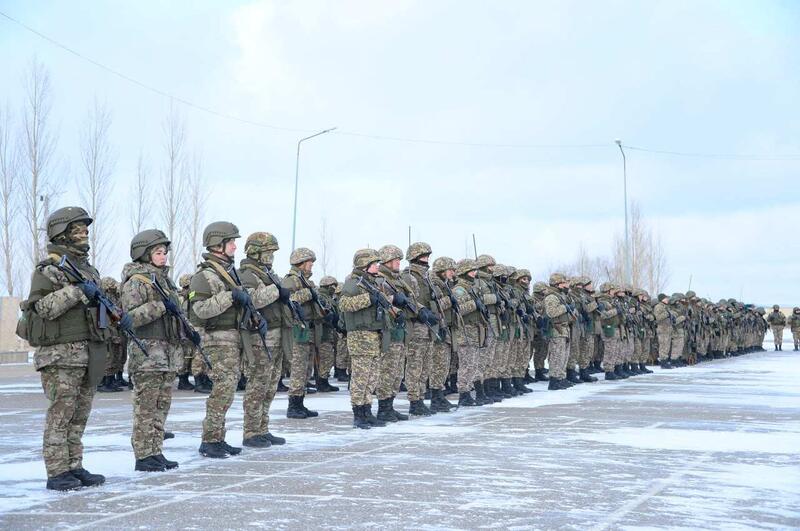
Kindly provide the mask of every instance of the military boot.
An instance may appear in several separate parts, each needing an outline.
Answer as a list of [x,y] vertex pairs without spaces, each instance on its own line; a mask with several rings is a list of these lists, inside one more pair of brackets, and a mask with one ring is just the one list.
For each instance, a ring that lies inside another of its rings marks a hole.
[[257,436],[250,437],[242,441],[243,446],[255,448],[266,448],[271,447],[271,442],[267,438],[262,435],[255,435]]
[[611,380],[618,380],[622,378],[618,376],[617,376],[616,372],[612,371],[606,371],[604,375],[604,379],[608,381]]
[[674,368],[669,359],[664,359],[659,362],[661,369],[672,369]]
[[206,374],[200,374],[195,376],[194,392],[198,393],[207,394],[211,392],[212,387],[212,383],[210,379]]
[[101,485],[105,483],[105,476],[98,474],[93,474],[83,468],[80,468],[71,470],[72,475],[76,478],[81,482],[82,486],[88,487]]
[[399,390],[401,392],[407,392],[407,387],[406,387],[404,379],[402,381],[401,379],[401,384]]
[[151,456],[141,459],[137,459],[135,462],[135,471],[154,472],[162,472],[166,471],[166,466],[153,456]]
[[168,470],[174,469],[180,467],[178,462],[166,459],[163,454],[158,454],[153,456],[156,459],[162,463],[166,468]]
[[583,368],[585,369],[580,369],[579,376],[579,377],[582,382],[589,383],[593,383],[597,381],[597,378],[592,376],[589,372],[588,368]]
[[362,410],[362,406],[352,406],[353,414],[354,418],[353,423],[354,428],[366,429],[370,429],[371,427],[364,417]]
[[113,376],[104,376],[101,381],[101,382],[97,387],[97,391],[102,393],[113,392],[119,392],[123,390],[115,384],[115,380]]
[[284,385],[282,379],[279,378],[277,386],[276,392],[286,392],[288,391],[288,387]]
[[484,381],[484,391],[487,396],[491,397],[494,402],[502,402],[503,397],[499,390],[499,380],[495,378]]
[[460,392],[459,395],[458,407],[470,407],[478,405],[474,400],[469,392]]
[[391,403],[391,397],[386,399],[382,399],[378,401],[378,408],[377,419],[386,422],[397,422],[399,419],[395,415]]
[[65,491],[80,489],[83,485],[81,481],[72,474],[72,471],[67,471],[47,479],[46,488],[50,490]]
[[168,431],[164,431],[163,434],[163,440],[171,439],[175,438],[175,436],[173,432]]
[[196,387],[189,382],[189,373],[185,373],[178,376],[179,381],[176,389],[181,390],[193,391]]
[[525,384],[532,383],[533,383],[537,380],[532,376],[531,376],[528,368],[526,368],[524,377],[523,379]]
[[539,382],[544,381],[548,381],[549,377],[545,374],[544,369],[535,369],[535,381]]
[[340,382],[347,382],[351,379],[347,373],[346,369],[340,368],[335,368],[334,371],[334,377]]
[[301,396],[299,401],[299,405],[304,412],[306,416],[306,417],[310,418],[312,417],[316,417],[319,415],[317,411],[310,410],[306,407],[304,405],[304,396]]
[[590,374],[597,374],[606,372],[602,369],[601,362],[602,361],[594,361],[590,366],[590,371],[589,369]]
[[434,413],[424,405],[424,401],[420,400],[410,401],[409,415],[416,416],[430,416]]
[[132,388],[133,386],[132,382],[130,380],[126,381],[123,376],[123,372],[122,371],[118,371],[115,376],[115,381],[117,382],[118,386],[123,387]]
[[453,374],[449,376],[446,382],[446,386],[445,388],[446,394],[458,394],[457,385],[457,375]]
[[640,372],[643,374],[652,374],[653,372],[652,370],[648,369],[645,363],[640,363],[639,366]]
[[237,391],[245,391],[246,389],[247,382],[247,378],[243,375],[241,375],[239,380],[237,384]]
[[229,456],[228,452],[226,452],[224,447],[218,442],[210,443],[202,442],[198,450],[201,455],[205,457],[223,459]]
[[511,398],[518,395],[514,391],[509,378],[504,378],[500,380],[501,386],[501,391],[503,398]]
[[570,382],[574,384],[579,384],[583,383],[575,369],[569,368],[566,371],[566,379]]
[[489,404],[486,399],[483,388],[480,381],[476,381],[473,383],[475,391],[475,405],[480,406]]
[[271,432],[267,432],[262,436],[264,437],[268,440],[269,440],[272,445],[283,445],[286,443],[286,439],[281,437],[276,436],[270,433]]
[[430,409],[435,412],[449,412],[453,406],[445,397],[443,389],[433,389],[433,397],[431,400],[431,404]]
[[288,402],[287,415],[286,413],[287,418],[298,419],[304,419],[308,417],[308,416],[302,403],[303,396],[289,396]]
[[550,378],[548,386],[548,390],[555,391],[560,390],[564,390],[573,387],[571,383],[565,379],[560,379]]
[[517,377],[512,380],[513,384],[518,391],[523,394],[533,393],[533,390],[529,388],[525,385],[523,377]]
[[363,411],[364,419],[373,427],[385,427],[387,422],[380,420],[373,415],[371,411],[371,404],[361,406]]
[[390,399],[390,406],[396,419],[399,421],[407,421],[409,420],[409,416],[405,414],[403,414],[395,409],[394,409],[393,405],[395,398],[393,395]]
[[322,393],[329,392],[335,392],[339,391],[339,387],[331,385],[327,378],[316,377],[316,387],[318,391]]
[[630,376],[625,372],[623,371],[621,363],[614,366],[614,372],[618,377],[620,379],[626,379]]

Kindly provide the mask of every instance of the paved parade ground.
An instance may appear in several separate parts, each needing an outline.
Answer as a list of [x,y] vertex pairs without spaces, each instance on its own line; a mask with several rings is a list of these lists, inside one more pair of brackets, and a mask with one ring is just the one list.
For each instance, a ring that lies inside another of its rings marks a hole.
[[[254,527],[273,529],[352,528],[421,529],[530,528],[619,529],[647,527],[728,529],[733,528],[800,528],[800,352],[759,353],[613,382],[588,383],[566,391],[548,392],[540,382],[531,394],[486,407],[471,408],[367,431],[352,429],[347,391],[309,397],[306,404],[320,411],[320,417],[309,421],[285,420],[286,397],[280,394],[273,407],[272,433],[288,438],[288,445],[262,450],[245,449],[242,455],[224,460],[203,459],[197,453],[205,397],[191,392],[176,392],[167,426],[177,435],[165,444],[165,456],[180,461],[180,469],[165,473],[134,472],[129,440],[131,416],[130,393],[98,394],[85,439],[85,468],[108,476],[105,486],[69,493],[47,492],[40,448],[45,402],[36,374],[27,366],[0,367],[0,529],[118,529],[122,528],[235,529]],[[229,415],[229,443],[241,443],[241,392]]]

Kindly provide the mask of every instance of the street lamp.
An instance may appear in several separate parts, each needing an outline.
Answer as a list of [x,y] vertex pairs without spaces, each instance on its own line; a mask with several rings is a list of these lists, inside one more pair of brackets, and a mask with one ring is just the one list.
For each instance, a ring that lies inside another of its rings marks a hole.
[[627,187],[626,156],[620,139],[616,139],[615,142],[619,147],[623,161],[623,173],[624,195],[624,211],[625,233],[625,274],[627,282],[632,283],[629,239],[628,218]]
[[301,143],[312,138],[334,131],[337,127],[333,127],[319,132],[299,140],[297,144],[296,163],[294,195],[293,223],[292,232],[292,250],[294,252],[295,246],[297,207],[298,187],[299,171],[300,149]]

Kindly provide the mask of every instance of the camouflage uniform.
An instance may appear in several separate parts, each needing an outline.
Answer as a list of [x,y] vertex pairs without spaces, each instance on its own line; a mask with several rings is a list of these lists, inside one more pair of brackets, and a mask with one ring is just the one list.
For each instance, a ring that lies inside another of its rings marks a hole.
[[684,295],[681,293],[674,293],[670,299],[670,310],[675,314],[674,324],[672,332],[670,358],[670,362],[678,361],[678,365],[682,365],[685,342],[685,334],[686,308],[684,302]]
[[613,284],[608,282],[601,285],[599,289],[600,293],[597,298],[598,308],[600,312],[600,324],[602,332],[603,356],[601,364],[606,380],[614,380],[618,378],[615,371],[622,361],[620,354],[621,346],[623,317],[618,306],[617,297],[612,293],[618,288]]
[[793,338],[794,347],[794,351],[798,351],[800,348],[800,307],[794,307],[792,313],[788,319],[787,323],[790,328]]
[[[394,316],[389,315],[389,326],[390,341],[388,350],[379,357],[378,382],[376,392],[379,403],[379,418],[385,421],[380,414],[382,408],[388,410],[389,400],[395,397],[399,392],[405,366],[408,337],[406,333],[406,319],[413,315],[408,310],[397,309]],[[392,245],[388,245],[379,249],[381,260],[378,277],[375,282],[389,299],[396,292],[400,292],[410,299],[414,300],[414,294],[411,287],[403,281],[399,272],[389,268],[387,264],[394,260],[402,260],[403,254],[400,249]],[[390,422],[394,416],[388,415]]]
[[548,347],[551,330],[549,319],[544,314],[544,300],[547,294],[548,290],[547,284],[543,282],[536,282],[533,287],[533,304],[539,318],[536,324],[536,332],[533,343],[535,377],[536,381],[547,381],[549,378],[545,375],[544,366],[548,356]]
[[377,297],[370,294],[367,288],[359,284],[370,285],[376,292],[375,276],[366,270],[381,260],[376,250],[364,249],[355,252],[353,273],[345,280],[339,304],[347,332],[347,340],[351,361],[350,395],[354,418],[354,427],[367,429],[373,426],[382,426],[386,424],[374,417],[371,412],[372,394],[377,384],[378,358],[388,347],[388,334],[389,324],[386,310],[377,305]]
[[[407,319],[406,327],[409,338],[408,342],[405,375],[405,382],[409,402],[419,404],[424,398],[426,382],[429,376],[433,343],[433,338],[428,328],[416,318]],[[421,305],[430,307],[431,301],[431,291],[425,279],[428,273],[428,264],[420,259],[431,254],[431,247],[422,241],[410,245],[406,253],[406,258],[409,262],[409,266],[403,270],[401,277],[404,282],[412,288],[416,302]],[[422,401],[422,411],[429,410]]]
[[[342,327],[337,331],[337,335],[335,343],[335,369],[337,379],[344,382],[349,381],[348,373],[350,366],[349,352],[347,348],[346,333]],[[334,290],[333,303],[337,313],[340,313],[339,305],[339,301],[342,285],[338,283]]]
[[531,322],[532,318],[528,308],[532,308],[533,300],[528,291],[531,274],[526,268],[517,270],[509,266],[507,270],[510,288],[510,306],[509,310],[510,332],[513,356],[510,362],[513,388],[519,393],[527,393],[532,391],[525,386],[525,378],[530,362],[530,345],[533,340],[533,330],[536,324]]
[[319,360],[316,377],[317,392],[326,392],[339,391],[338,387],[333,386],[327,381],[334,366],[338,336],[339,317],[334,298],[334,292],[337,285],[336,279],[330,276],[324,276],[320,281],[318,294],[323,306],[329,309],[330,317],[321,321],[322,331],[319,344]]
[[668,303],[670,298],[663,294],[659,294],[657,303],[653,310],[656,326],[658,346],[658,360],[662,368],[671,368],[671,364],[668,363],[670,358],[673,324],[675,317]]
[[460,315],[453,306],[454,297],[451,297],[451,291],[449,275],[454,275],[456,265],[452,258],[446,257],[438,257],[432,264],[433,275],[429,276],[431,292],[431,303],[430,308],[439,318],[439,333],[434,343],[430,376],[430,385],[432,394],[431,403],[431,409],[435,412],[446,412],[451,410],[452,405],[445,397],[443,390],[450,371],[451,359],[454,355],[452,338],[455,330],[460,326]]
[[454,336],[454,340],[458,359],[457,387],[459,394],[459,406],[472,406],[477,405],[470,395],[478,368],[478,358],[480,349],[485,340],[486,328],[479,309],[482,302],[479,296],[475,291],[474,279],[468,273],[477,271],[477,265],[474,260],[464,259],[458,262],[456,268],[457,280],[453,290],[461,315],[463,325]]
[[34,368],[40,373],[43,391],[48,400],[42,451],[48,478],[47,489],[68,490],[87,485],[104,483],[104,476],[88,474],[82,467],[83,448],[82,438],[90,412],[96,385],[103,376],[108,349],[109,334],[99,327],[96,299],[90,300],[78,281],[57,268],[62,256],[67,257],[87,279],[100,283],[99,273],[88,261],[88,226],[93,221],[84,210],[78,207],[66,207],[53,212],[47,223],[47,233],[52,243],[47,247],[48,257],[37,265],[32,275],[29,298],[23,303],[25,323],[20,331],[35,349],[34,356]]
[[550,290],[544,300],[544,306],[545,314],[552,324],[552,334],[550,338],[548,347],[550,388],[554,390],[565,388],[566,370],[569,354],[572,325],[575,321],[568,308],[569,302],[558,286],[568,282],[567,278],[559,273],[555,273],[550,276]]
[[773,333],[775,350],[782,350],[782,345],[783,331],[786,324],[786,319],[778,305],[773,305],[773,311],[768,315],[767,320]]
[[[199,264],[190,284],[190,319],[200,332],[205,352],[209,356],[212,367],[208,373],[214,384],[206,401],[206,414],[203,423],[201,454],[211,457],[223,457],[227,454],[234,455],[238,450],[229,451],[225,438],[225,416],[232,403],[241,373],[242,332],[240,326],[243,312],[239,305],[234,304],[234,293],[242,293],[242,289],[237,286],[233,277],[236,271],[231,257],[225,256],[220,252],[209,252],[202,255],[204,261]],[[227,223],[220,229],[222,222],[210,224],[204,231],[204,243],[207,249],[223,246],[227,240],[239,237],[237,227]]]
[[[145,246],[141,255],[134,255],[137,241],[144,233],[139,233],[132,242],[132,254],[135,261],[125,265],[122,274],[121,303],[132,317],[136,333],[147,349],[147,356],[132,341],[128,346],[129,370],[134,383],[132,445],[137,463],[137,471],[142,466],[149,471],[149,463],[140,463],[149,457],[162,456],[165,423],[170,408],[172,395],[172,384],[177,371],[181,368],[183,353],[180,326],[176,318],[169,314],[162,299],[153,284],[153,276],[166,291],[175,305],[179,304],[177,289],[170,279],[168,267],[157,267],[148,261],[151,246]],[[153,467],[163,469],[154,463]]]

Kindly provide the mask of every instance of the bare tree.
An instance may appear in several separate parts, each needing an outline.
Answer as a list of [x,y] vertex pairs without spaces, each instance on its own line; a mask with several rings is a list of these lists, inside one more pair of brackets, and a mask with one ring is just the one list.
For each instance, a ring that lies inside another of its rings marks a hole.
[[109,249],[114,240],[109,229],[112,225],[109,218],[112,208],[111,202],[113,183],[111,179],[116,163],[117,156],[110,143],[109,132],[112,120],[110,112],[105,105],[100,103],[95,99],[87,115],[81,138],[81,159],[82,169],[77,183],[81,199],[94,221],[89,236],[91,262],[102,271],[109,262]]
[[130,219],[132,236],[137,234],[143,230],[148,219],[151,207],[150,202],[151,195],[148,188],[149,172],[143,153],[140,151],[137,163],[136,179],[131,182],[131,199],[132,197]]
[[321,220],[320,235],[320,262],[319,260],[323,275],[327,275],[330,264],[330,251],[332,244],[326,216],[322,216]]
[[170,263],[173,275],[182,268],[184,239],[180,231],[184,217],[185,211],[181,208],[184,191],[184,172],[186,133],[184,120],[172,105],[163,126],[165,159],[161,178],[162,182],[161,215],[164,230],[172,240],[172,248],[170,254]]
[[201,261],[202,245],[202,233],[204,226],[204,215],[208,194],[202,168],[202,159],[200,155],[195,153],[185,169],[187,191],[189,206],[185,221],[186,225],[185,232],[187,242],[186,251],[186,258],[189,267]]
[[44,252],[44,241],[41,230],[46,220],[46,213],[49,209],[48,201],[51,193],[49,179],[49,165],[55,146],[55,140],[49,128],[49,118],[51,107],[51,90],[49,74],[43,64],[36,59],[33,59],[24,78],[25,100],[22,115],[23,134],[22,139],[23,168],[25,175],[25,181],[22,186],[24,202],[23,211],[30,244],[30,252],[29,257],[32,269],[39,262]]
[[2,264],[3,286],[7,294],[12,297],[16,295],[18,270],[14,255],[16,239],[15,231],[19,210],[17,186],[18,182],[19,160],[19,153],[14,144],[11,137],[12,122],[10,110],[0,110],[0,226],[0,260]]
[[[669,277],[668,261],[660,238],[645,221],[640,208],[636,202],[632,202],[629,231],[631,262],[631,284],[635,287],[646,288],[652,295],[664,289]],[[611,280],[621,283],[626,283],[625,266],[625,242],[623,237],[617,233],[614,240],[612,261],[609,268]]]
[[651,233],[648,246],[647,265],[647,272],[646,285],[649,292],[654,295],[663,291],[670,277],[668,263],[661,239],[659,235]]

